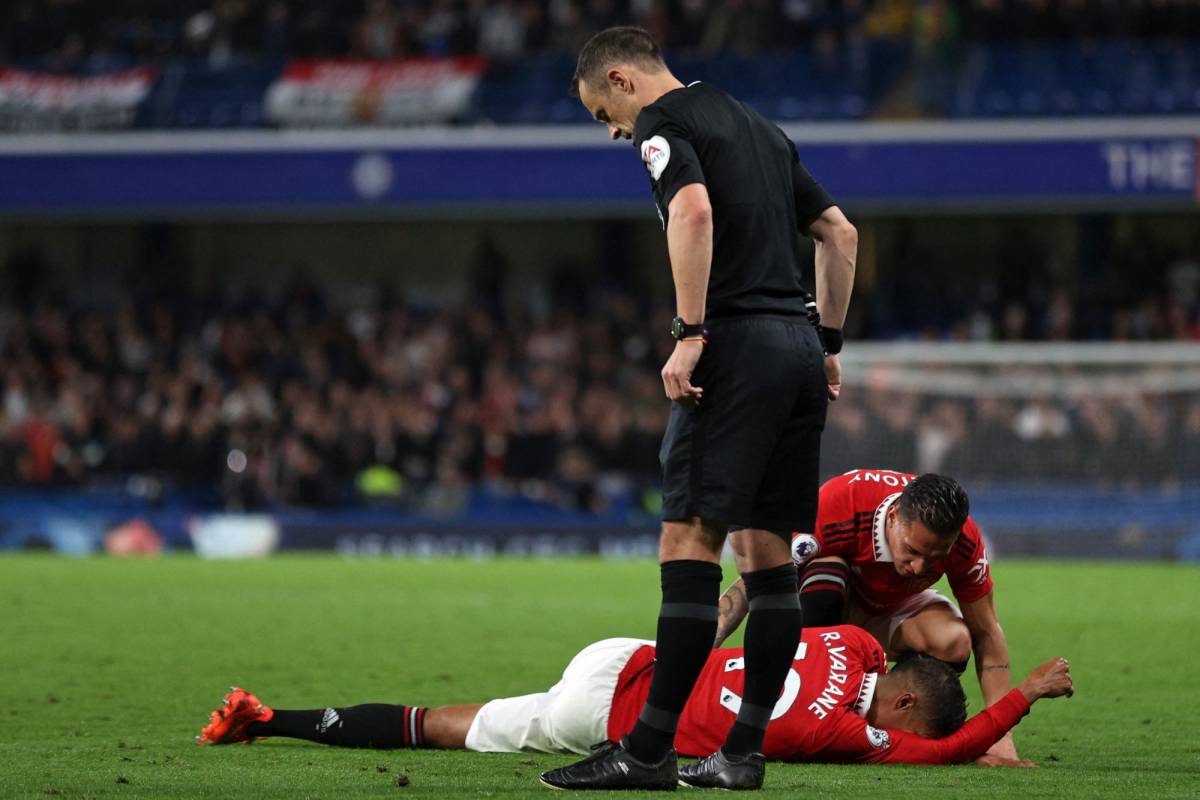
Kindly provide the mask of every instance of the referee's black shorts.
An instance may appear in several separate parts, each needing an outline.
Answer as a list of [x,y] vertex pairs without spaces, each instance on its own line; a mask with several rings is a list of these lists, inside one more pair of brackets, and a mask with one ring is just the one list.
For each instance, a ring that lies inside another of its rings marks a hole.
[[819,448],[828,402],[822,350],[816,330],[805,317],[754,315],[708,321],[709,339],[692,377],[692,384],[704,388],[701,404],[689,407],[674,402],[660,452],[664,480],[663,520],[676,521],[697,517],[735,527],[757,528],[785,532],[815,529],[819,476]]

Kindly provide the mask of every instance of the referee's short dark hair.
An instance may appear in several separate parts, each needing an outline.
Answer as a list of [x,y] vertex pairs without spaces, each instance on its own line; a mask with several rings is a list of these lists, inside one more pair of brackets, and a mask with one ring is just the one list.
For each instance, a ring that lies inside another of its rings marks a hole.
[[630,26],[608,28],[592,36],[581,49],[578,57],[576,70],[572,78],[570,89],[571,96],[578,97],[580,82],[586,82],[590,88],[598,90],[608,88],[604,77],[607,70],[618,63],[632,63],[652,71],[665,66],[661,50],[650,34],[642,28]]
[[966,493],[958,482],[949,477],[928,472],[913,479],[903,491],[897,503],[898,514],[906,521],[918,520],[932,532],[942,538],[959,534],[969,516],[969,501]]
[[920,653],[912,653],[900,659],[890,672],[894,675],[900,676],[919,693],[918,715],[932,738],[942,738],[952,735],[965,723],[967,715],[966,700],[958,672],[950,665],[931,656]]

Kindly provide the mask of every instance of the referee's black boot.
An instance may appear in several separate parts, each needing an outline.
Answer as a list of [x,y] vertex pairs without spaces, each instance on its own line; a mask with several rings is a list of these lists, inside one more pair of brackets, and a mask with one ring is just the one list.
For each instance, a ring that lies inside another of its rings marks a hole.
[[765,772],[765,758],[763,754],[753,753],[743,756],[728,756],[721,749],[717,752],[692,764],[685,765],[679,769],[679,780],[681,785],[697,788],[718,788],[730,790],[756,790],[762,788]]
[[656,764],[648,764],[636,759],[619,743],[607,742],[596,753],[585,760],[540,774],[540,781],[551,788],[575,790],[676,790],[678,783],[678,771],[676,753],[673,748]]

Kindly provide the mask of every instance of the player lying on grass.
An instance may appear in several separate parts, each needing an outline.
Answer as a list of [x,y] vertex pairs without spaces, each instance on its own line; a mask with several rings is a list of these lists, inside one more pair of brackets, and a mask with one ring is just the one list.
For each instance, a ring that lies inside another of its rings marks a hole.
[[[953,479],[936,474],[916,475],[886,470],[857,469],[827,481],[820,490],[816,531],[793,534],[793,558],[801,570],[800,591],[804,627],[850,623],[866,629],[884,645],[891,660],[912,652],[930,655],[964,670],[972,652],[984,700],[989,705],[998,702],[1011,688],[1008,647],[995,610],[989,561],[980,532],[968,514],[969,504],[965,490]],[[739,624],[748,606],[741,584],[733,584],[722,598],[716,645],[720,644]],[[1020,762],[1010,735],[990,749],[983,763],[1013,765]],[[962,612],[932,587],[945,573]],[[741,546],[736,532],[731,538],[734,548]]]
[[[972,762],[1014,726],[1038,699],[1073,693],[1067,660],[1055,658],[1036,668],[1017,688],[966,722],[966,701],[957,673],[947,663],[917,655],[886,671],[884,650],[872,636],[853,626],[805,630],[766,733],[765,756],[769,759],[818,762],[943,764]],[[297,738],[334,746],[386,749],[403,747],[461,749],[483,752],[586,752],[600,742],[620,740],[632,727],[648,692],[655,665],[654,643],[632,639],[609,639],[590,645],[572,659],[559,682],[547,692],[496,700],[480,705],[455,705],[433,708],[380,704],[298,711],[271,709],[243,689],[231,690],[199,737],[200,744],[227,744],[274,736]],[[711,652],[678,726],[674,744],[680,755],[704,757],[719,748],[739,709],[744,675],[743,649],[718,649]]]

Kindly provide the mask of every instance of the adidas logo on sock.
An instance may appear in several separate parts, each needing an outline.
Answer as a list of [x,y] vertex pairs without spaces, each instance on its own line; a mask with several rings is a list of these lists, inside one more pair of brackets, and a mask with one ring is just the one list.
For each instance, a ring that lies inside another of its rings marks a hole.
[[336,724],[340,727],[341,723],[340,718],[337,712],[334,708],[326,708],[323,713],[322,718],[318,726],[318,732],[323,733]]

